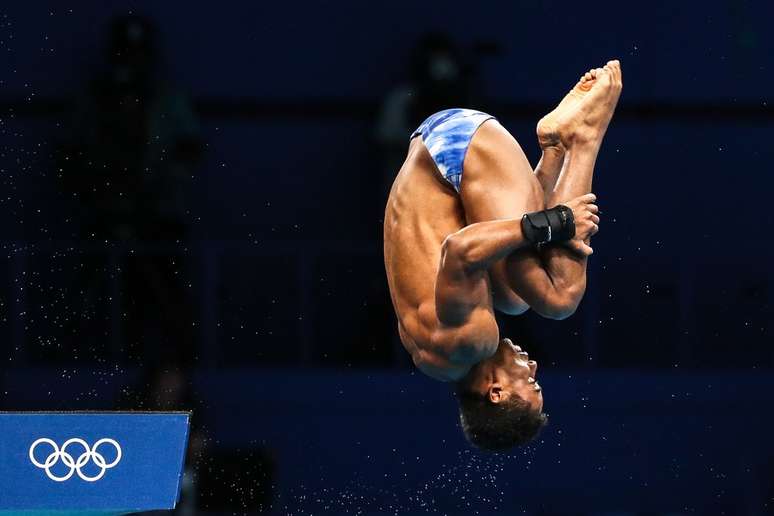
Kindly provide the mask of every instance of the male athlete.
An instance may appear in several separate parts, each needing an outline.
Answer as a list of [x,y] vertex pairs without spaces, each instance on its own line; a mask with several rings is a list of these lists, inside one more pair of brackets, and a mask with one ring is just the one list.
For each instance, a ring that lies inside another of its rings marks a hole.
[[411,136],[408,155],[392,186],[386,209],[384,225],[385,264],[400,337],[417,368],[437,380],[455,383],[463,430],[472,444],[493,451],[505,450],[533,439],[546,422],[541,389],[535,378],[537,365],[520,347],[500,337],[493,309],[518,315],[530,308],[546,318],[563,319],[574,313],[585,291],[587,257],[591,254],[590,237],[598,231],[598,211],[591,188],[595,161],[622,88],[620,62],[610,60],[605,66],[587,72],[557,107],[537,124],[537,135],[543,154],[534,172],[516,140],[490,115],[467,109],[451,109],[431,115]]

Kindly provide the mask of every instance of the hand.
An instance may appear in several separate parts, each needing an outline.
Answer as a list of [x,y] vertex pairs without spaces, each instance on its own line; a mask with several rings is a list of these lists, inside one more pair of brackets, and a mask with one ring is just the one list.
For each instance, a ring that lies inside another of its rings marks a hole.
[[591,236],[595,235],[599,229],[598,225],[600,221],[598,214],[599,210],[598,206],[594,204],[596,197],[592,192],[591,193],[578,197],[564,204],[573,211],[575,226],[575,237],[565,243],[568,247],[583,256],[588,256],[592,254],[593,250],[589,245]]

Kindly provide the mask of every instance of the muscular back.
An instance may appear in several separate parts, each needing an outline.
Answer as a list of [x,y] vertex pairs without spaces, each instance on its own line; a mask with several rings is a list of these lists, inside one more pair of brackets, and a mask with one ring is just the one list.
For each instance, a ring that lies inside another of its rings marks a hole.
[[427,374],[441,380],[451,380],[462,372],[455,372],[449,356],[432,343],[437,324],[435,301],[435,284],[441,256],[442,243],[447,236],[459,230],[466,225],[462,203],[458,195],[443,181],[421,139],[417,137],[411,141],[407,157],[393,184],[386,207],[384,229],[384,249],[385,265],[393,304],[398,318],[401,340],[417,366]]

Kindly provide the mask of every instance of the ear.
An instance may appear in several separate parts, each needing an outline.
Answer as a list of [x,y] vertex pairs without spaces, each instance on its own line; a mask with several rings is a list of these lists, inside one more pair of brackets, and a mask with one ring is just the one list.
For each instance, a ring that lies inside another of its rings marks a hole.
[[492,403],[499,403],[505,399],[505,396],[502,387],[499,383],[495,383],[490,386],[488,391],[488,395],[489,399]]

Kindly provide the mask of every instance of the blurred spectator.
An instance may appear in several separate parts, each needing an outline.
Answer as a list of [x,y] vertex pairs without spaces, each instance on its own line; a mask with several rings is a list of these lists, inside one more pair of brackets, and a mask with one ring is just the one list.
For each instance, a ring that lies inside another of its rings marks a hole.
[[187,233],[185,186],[201,153],[202,147],[199,125],[187,98],[161,77],[156,30],[151,21],[139,15],[115,17],[110,24],[107,53],[107,66],[90,84],[85,96],[78,100],[70,140],[66,145],[60,163],[65,185],[76,194],[82,207],[84,233],[96,239],[127,240],[134,238],[145,240],[174,240],[184,238]]
[[[186,256],[172,251],[189,237],[187,195],[188,184],[203,149],[198,121],[187,98],[162,77],[157,44],[157,30],[149,19],[136,15],[115,17],[110,23],[105,67],[90,83],[83,97],[78,100],[68,141],[62,145],[58,159],[63,185],[79,202],[81,238],[94,242],[105,241],[131,243],[134,250],[126,261],[119,260],[122,283],[119,288],[125,303],[120,307],[125,325],[121,330],[126,354],[135,359],[161,349],[179,360],[186,356],[193,340],[191,304],[187,301]],[[94,284],[106,281],[100,258],[92,255],[82,270],[78,291],[104,290]],[[153,254],[142,248],[151,242],[157,244]],[[157,330],[154,336],[148,329]]]
[[408,66],[408,82],[398,85],[389,92],[383,100],[376,126],[376,139],[380,149],[383,174],[382,196],[385,202],[391,184],[405,157],[409,135],[428,116],[440,110],[452,107],[472,107],[474,76],[474,67],[464,58],[461,49],[444,33],[428,33],[421,38],[412,50]]
[[[463,57],[463,53],[447,34],[431,32],[421,37],[412,50],[408,65],[408,81],[393,88],[383,99],[376,125],[376,139],[379,150],[382,178],[377,206],[382,211],[393,181],[405,158],[409,139],[412,132],[426,117],[438,111],[452,107],[473,107],[474,98],[475,68],[471,62]],[[405,358],[398,338],[391,303],[383,281],[370,283],[368,293],[367,312],[361,340],[365,340],[366,346],[362,348],[372,354],[379,349],[377,356],[386,361],[391,356],[402,362]]]

